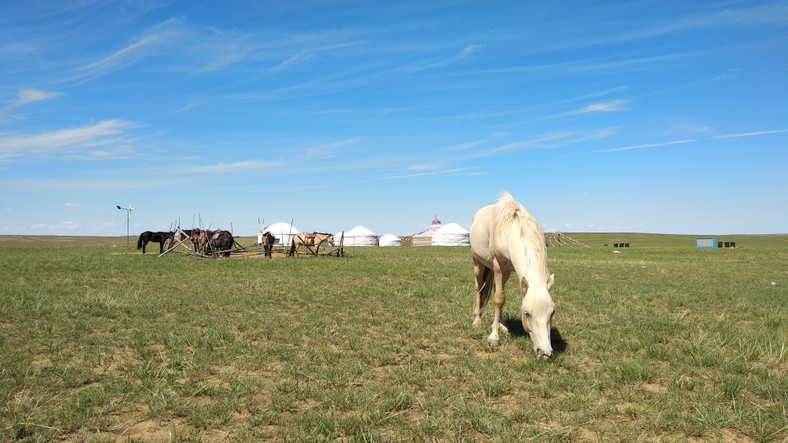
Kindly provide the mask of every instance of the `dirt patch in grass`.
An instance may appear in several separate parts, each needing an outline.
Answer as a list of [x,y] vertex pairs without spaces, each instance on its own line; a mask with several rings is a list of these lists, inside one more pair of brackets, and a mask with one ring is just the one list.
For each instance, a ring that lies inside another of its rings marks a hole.
[[668,388],[662,385],[650,383],[644,383],[643,386],[644,390],[651,393],[660,394],[664,393],[668,391]]
[[172,441],[179,424],[173,421],[151,420],[139,421],[123,431],[115,440],[116,443],[124,443],[130,441]]

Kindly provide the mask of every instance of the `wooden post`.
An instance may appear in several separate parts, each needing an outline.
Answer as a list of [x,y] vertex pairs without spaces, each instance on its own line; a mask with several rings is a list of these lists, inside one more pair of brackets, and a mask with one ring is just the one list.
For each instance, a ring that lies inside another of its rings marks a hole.
[[[184,238],[179,241],[168,249],[160,254],[158,257],[163,257],[161,256],[165,255],[173,250],[178,246],[183,244],[186,240],[190,240],[190,237],[185,234],[182,230],[178,229],[178,231]],[[184,247],[188,250],[190,249],[184,245]]]

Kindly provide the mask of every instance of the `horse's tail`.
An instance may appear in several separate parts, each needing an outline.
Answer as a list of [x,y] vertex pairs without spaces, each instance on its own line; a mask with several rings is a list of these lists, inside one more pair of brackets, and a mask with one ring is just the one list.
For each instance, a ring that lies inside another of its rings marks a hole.
[[137,244],[137,249],[142,249],[143,240],[144,236],[144,233],[140,234]]
[[494,281],[494,273],[492,268],[484,267],[483,275],[482,282],[483,280],[482,286],[479,291],[480,293],[480,301],[479,308],[482,308],[486,305],[490,298],[491,293],[493,293],[495,284]]
[[296,238],[297,237],[293,236],[291,242],[291,248],[289,252],[289,256],[294,256],[296,249]]

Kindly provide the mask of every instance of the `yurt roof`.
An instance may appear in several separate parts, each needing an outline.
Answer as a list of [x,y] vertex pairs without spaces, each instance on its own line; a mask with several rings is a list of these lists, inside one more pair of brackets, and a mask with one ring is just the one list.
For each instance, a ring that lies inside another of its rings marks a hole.
[[284,222],[278,222],[273,224],[272,224],[265,228],[263,232],[270,232],[273,234],[295,234],[300,233],[300,231],[288,223]]
[[469,234],[469,231],[464,228],[456,223],[451,223],[444,225],[435,231],[434,234]]
[[373,236],[377,235],[374,232],[363,226],[356,226],[350,230],[345,232],[345,236],[359,237],[364,236]]

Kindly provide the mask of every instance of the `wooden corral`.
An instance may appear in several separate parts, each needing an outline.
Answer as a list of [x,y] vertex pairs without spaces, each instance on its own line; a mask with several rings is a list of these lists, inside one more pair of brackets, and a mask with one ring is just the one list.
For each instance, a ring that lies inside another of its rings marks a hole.
[[333,256],[340,257],[344,256],[344,230],[340,235],[338,244],[336,243],[336,239],[334,239],[334,245],[326,243],[315,242],[315,235],[320,235],[316,233],[310,234],[303,234],[307,240],[297,245],[298,246],[291,245],[289,252],[295,256],[303,255],[322,256]]
[[589,246],[567,235],[560,232],[553,233],[545,233],[545,244],[548,246],[557,247],[568,246],[572,246],[589,247]]
[[[194,249],[191,239],[184,231],[178,230],[177,234],[180,234],[180,239],[173,240],[168,247],[159,257],[163,256],[170,253],[180,252],[184,255],[200,258],[215,258],[226,252],[230,252],[230,258],[266,258],[265,252],[262,246],[255,244],[246,247],[242,245],[235,238],[232,250],[213,251],[209,254],[202,253]],[[313,244],[304,244],[292,251],[292,244],[282,245],[273,245],[271,252],[271,258],[282,258],[290,256],[329,256],[344,257],[344,231],[339,237],[339,242],[334,245],[324,244],[317,247]]]

